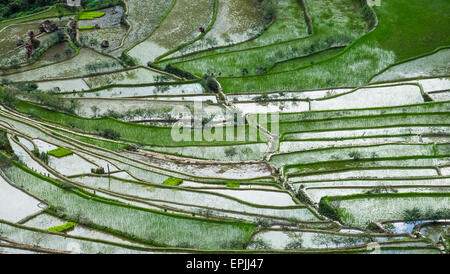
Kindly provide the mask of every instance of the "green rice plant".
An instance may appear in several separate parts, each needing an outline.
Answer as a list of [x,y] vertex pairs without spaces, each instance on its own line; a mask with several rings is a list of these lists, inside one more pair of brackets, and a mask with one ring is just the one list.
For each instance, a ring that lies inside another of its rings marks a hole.
[[[209,141],[203,140],[199,141],[195,141],[193,137],[195,131],[203,131],[203,129],[189,129],[188,132],[192,137],[190,141],[174,141],[171,137],[172,127],[149,126],[120,121],[113,118],[108,118],[94,119],[84,118],[60,112],[53,111],[25,101],[22,101],[15,104],[15,109],[26,114],[33,110],[43,120],[71,128],[75,128],[88,133],[101,135],[112,139],[116,139],[120,137],[120,140],[148,145],[167,146],[205,145],[238,144],[248,143],[248,141],[226,141],[226,132],[224,127],[218,127],[217,129],[223,131],[223,136],[222,140],[214,141]],[[250,136],[250,126],[246,125],[234,128],[235,134],[244,127],[246,137]],[[256,141],[251,141],[255,143],[265,142],[267,138],[262,134],[258,134]]]
[[74,153],[66,148],[60,147],[59,148],[52,150],[46,153],[49,155],[54,156],[58,158],[61,158],[66,156],[71,155]]
[[[153,62],[159,57],[178,50],[193,41],[194,41],[203,34],[199,30],[199,25],[207,26],[214,18],[216,1],[206,0],[191,1],[183,0],[177,0],[171,10],[155,30],[150,37],[129,50],[128,53],[131,57],[135,58],[142,64],[146,64],[148,61]],[[149,46],[153,50],[146,50]]]
[[227,187],[232,188],[238,188],[240,187],[240,183],[239,182],[235,182],[231,181],[232,182],[227,182],[226,185]]
[[[426,218],[434,216],[438,218],[448,216],[449,193],[394,193],[372,194],[357,194],[345,196],[340,196],[328,197],[338,205],[340,210],[348,213],[352,218],[347,220],[349,224],[356,225],[363,225],[369,222],[384,220],[394,220],[405,219],[412,222],[418,218]],[[425,215],[428,211],[429,216]]]
[[128,145],[123,143],[119,143],[111,141],[103,140],[82,135],[76,134],[66,131],[64,131],[58,128],[52,128],[52,130],[54,130],[59,133],[63,136],[67,136],[71,138],[75,139],[79,141],[103,148],[114,151],[117,151],[125,149]]
[[94,29],[94,26],[79,26],[78,29],[81,30],[90,30]]
[[64,233],[68,231],[73,229],[77,224],[73,222],[67,222],[66,224],[49,228],[47,229],[46,230],[50,232]]
[[188,243],[190,247],[201,249],[217,249],[222,245],[228,242],[234,241],[243,243],[246,238],[256,227],[249,223],[239,222],[206,220],[187,217],[182,215],[171,214],[132,206],[93,195],[76,188],[69,190],[63,190],[60,186],[60,182],[37,174],[26,168],[15,163],[13,167],[3,170],[7,177],[15,184],[25,189],[34,195],[41,198],[50,206],[48,212],[74,222],[82,221],[84,225],[136,241],[157,246],[178,246],[182,243]]
[[89,12],[83,11],[79,14],[78,19],[81,20],[91,20],[102,17],[105,15],[105,12]]
[[[241,92],[265,92],[275,90],[293,90],[345,86],[357,86],[362,85],[383,69],[397,62],[430,52],[442,46],[447,46],[450,42],[450,37],[447,30],[450,29],[450,21],[446,19],[446,14],[450,7],[450,2],[443,0],[434,1],[424,9],[422,0],[401,0],[399,1],[389,1],[373,8],[379,18],[380,23],[375,30],[355,41],[343,51],[334,57],[313,65],[294,70],[264,75],[245,77],[231,77],[218,79],[226,93]],[[416,37],[430,37],[426,40],[421,40]],[[317,4],[323,1],[309,1]],[[397,36],[402,39],[388,39]]]
[[[303,17],[303,12],[298,2],[293,0],[285,0],[277,5],[278,13],[283,15],[276,18],[274,23],[259,37],[250,41],[232,46],[198,53],[170,60],[165,60],[163,64],[170,63],[175,66],[199,76],[205,73],[234,77],[241,75],[244,67],[251,76],[263,72],[265,68],[269,68],[279,62],[297,58],[337,46],[345,46],[367,31],[363,18],[360,5],[349,0],[341,1],[308,1],[313,11],[315,34],[308,37],[308,28]],[[325,8],[333,9],[332,18],[324,17],[321,11]],[[218,81],[223,83],[225,93],[233,90],[223,79]],[[336,25],[330,26],[325,23],[336,20]],[[342,17],[354,23],[350,24],[343,23]],[[242,85],[240,91],[248,91]]]
[[173,186],[178,186],[183,183],[183,179],[170,177],[171,178],[166,179],[163,183],[164,185]]

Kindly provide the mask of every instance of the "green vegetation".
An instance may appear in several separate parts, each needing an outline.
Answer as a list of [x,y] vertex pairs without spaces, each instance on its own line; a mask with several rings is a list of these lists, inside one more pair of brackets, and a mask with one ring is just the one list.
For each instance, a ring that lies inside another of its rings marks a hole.
[[226,185],[227,187],[232,188],[238,188],[240,187],[240,183],[238,182],[234,182],[230,181],[232,182],[227,182]]
[[[73,15],[76,13],[73,11],[69,10],[65,8],[61,8],[51,7],[38,13],[34,13],[33,11],[30,11],[30,15],[23,16],[19,17],[13,19],[0,21],[0,29],[2,29],[7,26],[10,25],[15,24],[19,24],[25,22],[41,20],[58,17],[58,15],[62,13],[65,16],[69,15]],[[7,8],[6,4],[4,7]],[[9,1],[7,0],[2,0],[5,1]],[[42,8],[37,8],[40,9]]]
[[61,158],[66,156],[71,155],[74,153],[66,148],[60,147],[59,148],[52,150],[48,152],[48,155],[54,156],[58,158]]
[[319,203],[319,207],[318,209],[319,213],[333,220],[341,222],[341,215],[337,209],[332,205],[330,200],[329,197],[325,196],[324,198],[323,196]]
[[6,130],[0,128],[0,150],[4,151],[9,154],[11,155],[13,152],[12,148],[11,147],[8,139]]
[[67,131],[63,131],[58,129],[52,129],[55,130],[60,133],[61,133],[62,136],[67,136],[76,140],[96,146],[110,150],[115,151],[126,149],[128,145],[126,144],[120,143],[104,140],[93,138],[77,134],[71,133]]
[[[367,0],[127,0],[81,0],[81,7],[67,7],[64,2],[51,0],[0,0],[0,148],[1,190],[6,189],[5,204],[13,210],[0,210],[1,236],[35,248],[63,251],[72,240],[83,244],[83,252],[220,252],[349,253],[372,253],[370,244],[378,243],[382,253],[440,252],[436,239],[421,239],[430,231],[415,229],[414,234],[392,235],[402,230],[397,224],[407,224],[408,230],[418,223],[449,219],[450,103],[448,57],[450,42],[449,0],[382,0],[380,5],[369,6]],[[100,21],[95,25],[76,28],[71,19]],[[444,247],[449,235],[442,235],[439,240]],[[114,8],[105,9],[119,4],[125,13]],[[16,194],[30,199],[13,200]],[[46,207],[44,215],[40,209],[44,203]]]
[[99,18],[105,15],[105,12],[91,12],[83,11],[78,15],[78,19],[81,20],[91,20],[97,18]]
[[32,152],[34,156],[38,158],[46,164],[48,164],[49,157],[47,156],[50,155],[44,152],[40,152],[37,150],[33,150]]
[[67,222],[66,224],[59,226],[52,227],[47,229],[47,231],[52,232],[60,233],[64,233],[68,231],[73,229],[77,224],[73,222]]
[[183,183],[183,179],[178,178],[174,178],[173,177],[166,179],[163,183],[164,185],[173,186],[178,186]]
[[446,46],[450,44],[450,21],[446,19],[446,15],[450,9],[450,2],[443,0],[439,0],[425,3],[424,0],[401,0],[397,1],[386,1],[380,6],[373,7],[380,21],[378,27],[372,32],[364,36],[333,58],[296,70],[259,76],[247,77],[219,78],[225,93],[243,92],[265,92],[273,90],[293,90],[345,86],[354,86],[363,85],[374,75],[391,64],[432,51],[441,46]]
[[82,26],[77,28],[80,30],[93,30],[94,28],[94,26]]
[[302,238],[295,238],[289,242],[285,247],[286,250],[290,250],[301,249],[303,246],[303,242]]
[[56,0],[46,0],[32,1],[10,0],[0,0],[0,21],[6,19],[15,18],[27,15],[41,12],[53,5],[58,1]]
[[431,208],[426,209],[422,209],[417,207],[415,207],[411,209],[405,209],[403,212],[403,220],[408,223],[414,223],[420,220],[434,220],[432,221],[444,220],[450,218],[450,209],[439,209],[435,210]]
[[[111,118],[92,119],[82,118],[69,114],[54,111],[23,101],[14,103],[15,108],[22,113],[35,113],[42,120],[61,125],[66,127],[80,130],[88,133],[97,134],[115,140],[120,137],[120,140],[149,145],[165,146],[205,145],[204,141],[183,141],[177,142],[166,136],[171,136],[172,127],[167,127],[147,126],[124,122]],[[223,131],[223,141],[213,141],[206,143],[210,145],[229,144],[225,138],[226,131],[220,126],[218,129]],[[246,136],[249,136],[249,126],[245,126]],[[194,130],[189,130],[189,135],[194,139]],[[258,135],[258,141],[261,142],[264,137]],[[243,141],[235,141],[235,143],[246,143]],[[237,132],[237,126],[234,131]]]
[[44,199],[50,206],[48,212],[70,221],[107,232],[136,241],[156,246],[180,246],[186,242],[191,248],[216,249],[228,242],[238,242],[243,243],[245,239],[255,228],[253,224],[227,221],[216,221],[192,218],[180,215],[172,214],[130,206],[122,203],[92,195],[78,188],[63,190],[60,182],[37,174],[26,168],[15,163],[15,165],[5,170],[5,174],[16,184],[24,188],[31,193]]
[[[308,36],[308,30],[299,1],[291,0],[285,0],[282,5],[277,5],[278,12],[281,16],[277,17],[273,24],[259,37],[248,42],[192,55],[173,60],[170,60],[173,65],[199,75],[206,73],[234,77],[242,76],[242,70],[246,69],[249,75],[262,74],[277,63],[288,60],[306,56],[336,46],[344,46],[348,44],[366,31],[366,27],[362,17],[360,4],[350,0],[340,1],[307,1],[314,24],[314,35]],[[237,90],[230,90],[227,83],[223,86],[225,92],[251,92],[243,86]],[[219,82],[224,83],[226,78],[220,78]],[[343,23],[347,21],[353,23]]]

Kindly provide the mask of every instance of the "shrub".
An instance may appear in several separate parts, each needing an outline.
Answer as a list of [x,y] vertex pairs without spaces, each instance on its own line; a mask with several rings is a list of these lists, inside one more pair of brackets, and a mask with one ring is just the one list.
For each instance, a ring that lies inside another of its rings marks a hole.
[[112,129],[105,129],[100,132],[100,134],[101,136],[108,139],[117,140],[121,137],[120,133]]
[[219,86],[219,85],[214,76],[215,75],[211,75],[205,74],[202,78],[204,84],[209,91],[216,93],[218,93],[220,89]]
[[301,249],[303,244],[303,242],[302,238],[295,238],[286,245],[285,248],[287,250]]
[[237,153],[237,151],[235,147],[231,147],[226,149],[225,150],[225,156],[228,157],[232,157],[236,155]]
[[234,240],[226,242],[220,245],[221,249],[229,250],[234,249],[242,249],[243,247],[243,243],[241,241],[237,240]]
[[4,92],[0,92],[0,99],[5,105],[10,107],[14,107],[14,106],[17,102],[16,94],[12,92],[4,90],[2,91]]
[[41,152],[41,153],[37,150],[33,150],[32,152],[34,156],[38,158],[43,162],[46,164],[48,164],[48,154],[44,152]]
[[128,55],[124,52],[123,52],[119,58],[125,65],[130,66],[135,66],[136,64],[136,60],[132,58],[132,57]]
[[259,238],[253,238],[248,245],[249,246],[253,249],[262,250],[268,250],[273,248],[266,242],[263,239]]
[[422,214],[419,208],[415,207],[413,208],[404,210],[403,214],[403,218],[406,223],[414,223],[422,217]]
[[267,219],[258,217],[255,222],[257,225],[265,228],[270,226],[270,224],[268,220]]
[[354,152],[351,152],[348,154],[350,158],[351,157],[354,161],[359,161],[361,158],[361,153],[356,151],[352,151]]
[[318,211],[320,214],[329,218],[336,221],[341,222],[341,218],[339,213],[337,209],[332,205],[329,199],[329,197],[325,196],[320,200],[319,205]]
[[385,230],[386,230],[390,233],[394,233],[393,232],[395,228],[395,226],[391,223],[386,223],[388,224],[384,224],[384,226],[383,226]]
[[40,41],[36,39],[32,39],[31,42],[33,46],[34,49],[40,48],[39,47],[41,43]]
[[12,154],[13,152],[13,151],[10,145],[9,141],[7,137],[7,133],[6,130],[2,129],[0,129],[0,150],[2,150],[6,152],[8,154]]
[[63,188],[65,190],[71,190],[75,188],[76,187],[72,184],[64,181],[61,181],[60,184],[61,188]]
[[172,66],[173,65],[168,64],[163,70],[169,73],[180,77],[183,78],[190,80],[197,79],[195,76],[190,73],[177,68]]
[[274,0],[262,0],[261,7],[262,5],[264,16],[264,18],[266,22],[266,24],[270,23],[272,20],[276,18],[277,12],[277,6]]
[[103,167],[99,167],[97,168],[93,168],[91,169],[91,173],[98,174],[105,174],[105,171]]

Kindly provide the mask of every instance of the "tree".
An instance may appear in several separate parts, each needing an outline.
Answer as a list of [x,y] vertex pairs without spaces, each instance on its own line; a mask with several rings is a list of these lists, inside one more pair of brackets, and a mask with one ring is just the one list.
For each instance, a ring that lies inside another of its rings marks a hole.
[[408,223],[414,223],[420,219],[421,219],[422,215],[422,214],[419,208],[415,207],[413,208],[404,210],[403,215],[403,219]]

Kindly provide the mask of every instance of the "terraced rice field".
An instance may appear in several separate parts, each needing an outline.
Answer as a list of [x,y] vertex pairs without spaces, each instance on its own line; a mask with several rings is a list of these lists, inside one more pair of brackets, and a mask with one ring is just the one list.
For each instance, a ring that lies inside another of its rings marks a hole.
[[[124,0],[86,10],[74,8],[57,11],[56,6],[39,13],[0,22],[0,253],[124,253],[128,254],[229,252],[244,253],[448,253],[448,225],[450,218],[450,50],[449,0],[382,0],[379,6],[365,0],[198,0],[149,1]],[[46,19],[59,23],[56,31],[40,34],[39,25]],[[19,45],[18,40],[34,44],[32,51],[43,50],[27,57],[27,46]],[[30,39],[30,29],[38,35]]]

